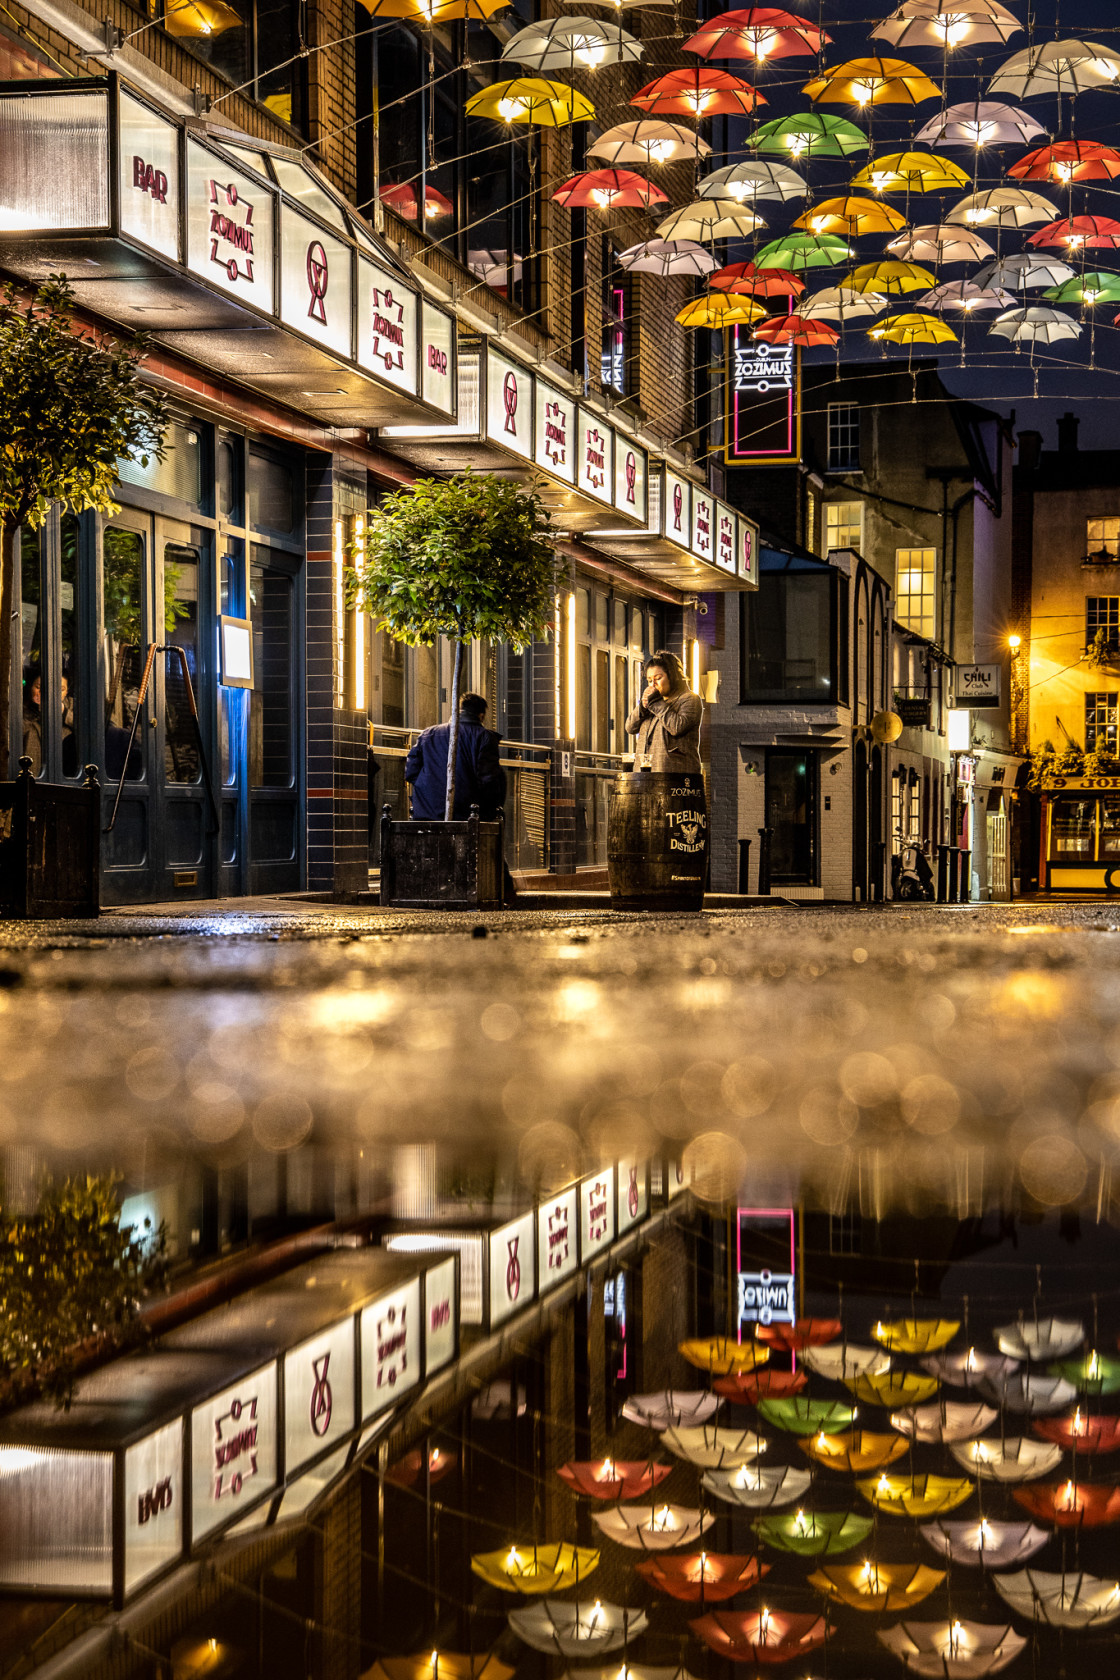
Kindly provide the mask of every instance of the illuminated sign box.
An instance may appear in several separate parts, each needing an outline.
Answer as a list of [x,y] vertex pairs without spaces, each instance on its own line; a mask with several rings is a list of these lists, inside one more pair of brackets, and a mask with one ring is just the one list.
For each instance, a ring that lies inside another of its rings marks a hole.
[[538,1209],[538,1268],[544,1290],[579,1269],[578,1230],[578,1193],[574,1187],[541,1202]]
[[728,349],[727,434],[725,454],[728,464],[749,465],[793,464],[801,459],[800,349],[788,344],[773,346],[751,339],[749,328],[737,327],[730,329]]
[[254,680],[252,626],[251,621],[220,614],[219,621],[219,643],[220,683],[224,686],[252,689]]
[[[737,1324],[740,1341],[744,1324],[785,1322],[792,1323],[796,1319],[795,1296],[796,1273],[795,1256],[795,1213],[789,1208],[738,1207],[736,1216]],[[779,1270],[766,1264],[751,1268],[744,1264],[744,1250],[751,1256],[773,1255],[783,1267]],[[784,1269],[784,1260],[788,1253],[788,1271]]]
[[616,1182],[615,1166],[612,1164],[583,1179],[579,1186],[581,1262],[585,1263],[612,1244],[615,1238],[616,1222],[615,1188]]

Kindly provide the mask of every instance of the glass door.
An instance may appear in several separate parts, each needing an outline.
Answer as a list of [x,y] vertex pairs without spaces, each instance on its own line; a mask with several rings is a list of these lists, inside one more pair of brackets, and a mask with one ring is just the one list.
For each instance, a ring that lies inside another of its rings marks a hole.
[[815,754],[805,752],[769,750],[766,763],[766,825],[772,831],[771,850],[771,879],[774,884],[816,885],[816,782],[817,762]]

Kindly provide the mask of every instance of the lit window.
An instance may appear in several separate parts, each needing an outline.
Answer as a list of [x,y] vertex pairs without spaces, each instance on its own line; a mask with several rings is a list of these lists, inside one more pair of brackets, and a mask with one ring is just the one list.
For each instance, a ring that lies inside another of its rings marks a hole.
[[936,550],[932,548],[896,550],[896,616],[900,626],[931,639],[935,639],[935,592]]
[[850,549],[862,553],[862,526],[863,504],[859,502],[825,503],[825,552],[837,549]]
[[828,408],[828,471],[858,471],[860,463],[860,425],[858,404],[829,403]]
[[1096,750],[1115,755],[1118,747],[1118,723],[1120,719],[1120,691],[1088,691],[1085,695],[1085,751],[1090,752]]
[[1090,558],[1120,559],[1120,517],[1093,518],[1087,521],[1087,553]]
[[1120,596],[1093,596],[1086,599],[1086,642],[1091,645],[1099,632],[1103,632],[1105,641],[1111,643],[1120,642]]

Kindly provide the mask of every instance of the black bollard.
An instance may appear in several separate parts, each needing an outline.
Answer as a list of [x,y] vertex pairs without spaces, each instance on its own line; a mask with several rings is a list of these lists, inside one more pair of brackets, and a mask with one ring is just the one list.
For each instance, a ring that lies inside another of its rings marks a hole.
[[769,896],[771,892],[770,873],[771,847],[773,829],[766,827],[758,829],[760,842],[758,880],[758,894],[764,896]]

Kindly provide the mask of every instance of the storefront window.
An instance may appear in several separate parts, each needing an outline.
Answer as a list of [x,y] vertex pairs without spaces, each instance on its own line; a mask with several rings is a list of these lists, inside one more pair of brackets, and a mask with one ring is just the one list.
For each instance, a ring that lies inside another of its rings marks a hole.
[[1090,861],[1093,853],[1096,801],[1092,799],[1059,799],[1054,802],[1051,814],[1051,854],[1054,859],[1077,858]]
[[290,462],[251,448],[249,474],[250,520],[253,527],[286,535],[294,531],[300,512],[293,467]]
[[22,648],[22,754],[32,760],[32,775],[41,776],[44,771],[44,745],[42,727],[42,653],[41,586],[42,532],[25,527],[21,533],[21,626]]
[[1120,798],[1114,797],[1101,798],[1099,811],[1100,823],[1100,860],[1120,858]]
[[199,508],[203,507],[203,438],[197,425],[173,421],[165,435],[165,455],[162,461],[150,454],[146,467],[140,459],[121,458],[116,470],[121,480],[174,498]]
[[216,9],[219,22],[215,23],[209,6],[180,0],[163,0],[163,26],[192,54],[271,111],[277,118],[305,134],[307,123],[307,83],[301,23],[302,9],[299,0],[233,0]]
[[763,573],[758,593],[743,597],[743,703],[779,702],[794,698],[807,702],[832,702],[835,698],[833,687],[835,574],[824,568],[814,572]]
[[175,783],[191,783],[199,780],[201,772],[196,723],[193,715],[198,693],[198,623],[199,555],[194,548],[169,543],[164,546],[164,587],[167,639],[185,658],[170,650],[165,653],[165,692],[166,726],[164,755],[166,780]]
[[1120,721],[1120,691],[1090,691],[1085,693],[1085,748],[1087,752],[1102,750],[1115,755],[1118,747],[1118,725]]
[[293,697],[291,681],[294,619],[294,578],[274,562],[267,549],[253,549],[250,589],[254,647],[254,689],[250,691],[249,762],[251,788],[289,788],[294,781],[294,754]]
[[127,742],[136,710],[143,663],[142,577],[144,557],[144,539],[136,532],[107,526],[103,540],[103,615],[106,644],[105,673],[105,773],[113,782],[120,778],[127,757],[126,779],[135,780],[143,778],[144,732],[139,729],[130,751]]

